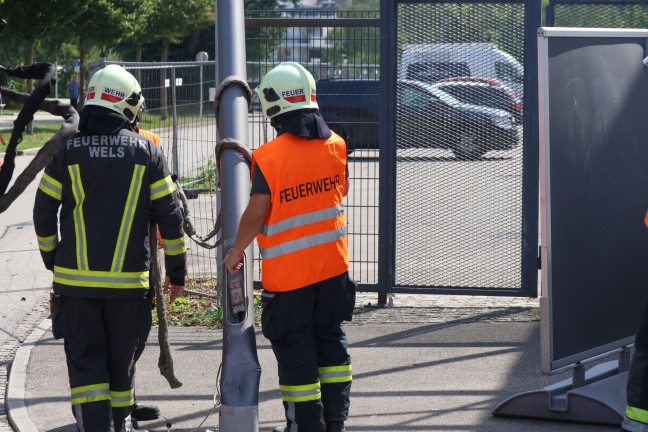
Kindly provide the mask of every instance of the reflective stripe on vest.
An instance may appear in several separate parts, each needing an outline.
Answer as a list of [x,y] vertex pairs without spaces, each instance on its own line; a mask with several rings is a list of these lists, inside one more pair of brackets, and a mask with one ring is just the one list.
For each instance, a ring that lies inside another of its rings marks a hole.
[[259,248],[260,252],[262,258],[267,259],[275,258],[312,247],[321,245],[339,240],[345,237],[347,229],[345,225],[337,229],[318,234],[302,237],[302,238],[286,242],[270,248]]
[[62,184],[46,173],[43,173],[39,186],[40,190],[58,201],[61,201],[62,188]]
[[145,166],[141,165],[135,165],[130,186],[128,195],[123,213],[120,227],[111,267],[112,272],[120,272],[122,269],[131,229],[141,188],[143,176],[145,171]]
[[293,386],[280,385],[280,388],[282,396],[282,400],[288,402],[303,402],[321,399],[320,383],[318,382],[312,384]]
[[149,271],[135,272],[114,272],[96,271],[72,269],[56,266],[54,268],[54,282],[65,285],[82,287],[101,288],[126,289],[147,289],[149,286]]
[[126,407],[134,405],[134,391],[135,390],[131,389],[126,391],[110,391],[111,405],[113,408]]
[[73,213],[73,217],[75,230],[77,265],[80,270],[88,270],[87,243],[85,229],[85,222],[83,212],[83,203],[85,199],[85,194],[81,180],[80,169],[79,165],[75,164],[68,167],[71,180],[72,189],[76,204]]
[[39,236],[37,236],[38,241],[39,249],[44,252],[48,252],[52,251],[56,248],[58,240],[57,238],[57,234],[53,234],[52,236],[43,237]]
[[89,385],[73,388],[71,390],[71,404],[74,405],[111,399],[108,383],[97,384]]
[[264,225],[262,229],[262,234],[266,236],[271,236],[295,227],[323,221],[337,217],[345,213],[342,205],[338,205],[329,208],[289,218],[271,225]]
[[348,382],[352,381],[352,365],[341,365],[339,366],[334,366],[322,367],[318,368],[320,376],[320,381],[322,384],[333,383]]

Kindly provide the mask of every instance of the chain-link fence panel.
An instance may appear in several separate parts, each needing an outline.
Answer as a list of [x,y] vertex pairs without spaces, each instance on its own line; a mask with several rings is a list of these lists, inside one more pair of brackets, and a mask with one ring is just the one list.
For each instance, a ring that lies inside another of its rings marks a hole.
[[397,5],[396,138],[395,287],[410,287],[520,289],[522,269],[523,216],[522,207],[524,156],[522,122],[524,69],[525,3],[402,3]]
[[[332,129],[346,140],[350,151],[348,162],[351,189],[346,199],[350,268],[351,275],[365,287],[378,284],[378,210],[379,206],[378,185],[379,152],[378,148],[380,35],[378,12],[344,12],[322,9],[249,12],[246,21],[247,35],[248,80],[252,88],[256,87],[266,72],[282,61],[295,61],[307,68],[316,79],[317,99],[322,115]],[[275,137],[275,131],[262,115],[260,105],[256,99],[252,104],[250,114],[250,145],[254,149]]]
[[[161,137],[161,147],[166,156],[172,174],[176,175],[188,198],[190,213],[198,236],[204,236],[212,231],[216,220],[216,165],[214,155],[216,139],[216,126],[212,99],[216,90],[214,62],[138,63],[120,63],[139,80],[145,100],[145,108],[139,123],[140,128],[154,132]],[[207,249],[187,239],[187,261],[190,286],[216,285],[217,268],[216,263],[216,249]]]

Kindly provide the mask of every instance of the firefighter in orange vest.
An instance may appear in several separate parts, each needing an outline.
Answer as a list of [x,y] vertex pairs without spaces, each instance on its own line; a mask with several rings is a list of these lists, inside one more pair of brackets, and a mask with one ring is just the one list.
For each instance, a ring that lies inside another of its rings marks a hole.
[[277,132],[277,138],[261,146],[252,154],[252,185],[250,201],[242,216],[234,245],[225,258],[224,265],[229,272],[240,271],[244,251],[256,236],[262,259],[262,331],[271,344],[278,363],[279,383],[287,425],[275,428],[275,432],[342,432],[348,415],[352,377],[352,366],[342,322],[351,319],[355,302],[355,282],[349,279],[346,222],[343,201],[348,189],[346,142],[330,130],[319,113],[313,76],[298,63],[287,62],[280,64],[266,74],[256,91],[260,99],[263,112]]

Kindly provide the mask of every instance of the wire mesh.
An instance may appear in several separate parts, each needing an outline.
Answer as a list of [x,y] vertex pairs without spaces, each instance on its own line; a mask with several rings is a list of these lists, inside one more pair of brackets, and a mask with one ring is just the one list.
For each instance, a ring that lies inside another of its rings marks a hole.
[[[140,127],[153,132],[160,136],[162,149],[167,159],[171,172],[176,175],[188,198],[190,214],[198,235],[203,237],[212,231],[216,218],[216,177],[214,151],[216,140],[216,127],[213,108],[213,97],[216,86],[215,79],[215,66],[213,62],[184,62],[179,64],[122,63],[139,81],[144,95],[146,108],[141,117]],[[189,287],[216,283],[217,270],[216,261],[216,249],[207,249],[187,240],[187,259]]]
[[396,184],[395,285],[410,287],[468,287],[517,289],[521,288],[522,230],[523,129],[521,125],[523,101],[524,21],[524,3],[408,3],[397,5],[397,49],[398,53],[396,96]]

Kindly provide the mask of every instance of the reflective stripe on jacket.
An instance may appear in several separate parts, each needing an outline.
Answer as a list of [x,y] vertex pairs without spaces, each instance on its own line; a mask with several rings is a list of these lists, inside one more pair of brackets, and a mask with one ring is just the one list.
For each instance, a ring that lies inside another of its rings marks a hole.
[[253,152],[253,167],[260,167],[271,191],[271,206],[261,233],[257,238],[262,260],[262,282],[264,289],[275,292],[294,290],[344,273],[348,268],[346,221],[342,200],[346,181],[346,145],[343,139],[334,133],[329,139],[306,139],[285,133]]

